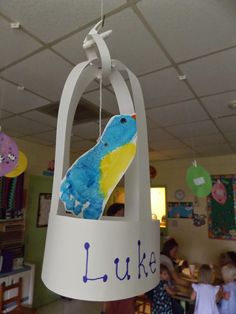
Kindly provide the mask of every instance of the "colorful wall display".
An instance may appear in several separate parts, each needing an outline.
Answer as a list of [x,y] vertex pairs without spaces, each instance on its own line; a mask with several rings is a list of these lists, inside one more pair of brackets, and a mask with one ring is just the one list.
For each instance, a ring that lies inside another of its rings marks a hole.
[[209,238],[217,239],[232,240],[236,240],[236,175],[213,175],[212,178],[213,185],[212,192],[208,197],[208,230]]
[[193,215],[193,203],[191,202],[168,202],[168,218],[189,218],[191,219]]
[[0,219],[13,219],[18,218],[23,216],[23,205],[24,201],[23,196],[24,174],[24,173],[14,178],[0,177]]

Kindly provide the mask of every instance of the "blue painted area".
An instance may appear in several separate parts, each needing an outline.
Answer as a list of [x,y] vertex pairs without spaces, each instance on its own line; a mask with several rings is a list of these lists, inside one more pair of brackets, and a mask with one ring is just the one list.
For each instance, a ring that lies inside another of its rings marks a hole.
[[192,218],[192,210],[193,210],[192,206],[188,206],[190,207],[183,205],[179,205],[172,207],[168,212],[168,217],[171,218]]
[[125,145],[133,141],[137,133],[136,120],[130,115],[117,115],[110,119],[98,143],[90,150],[78,159],[67,172],[65,177],[61,185],[61,192],[60,199],[64,202],[66,210],[78,216],[88,219],[99,219],[103,212],[105,205],[104,196],[101,192],[99,183],[101,178],[101,172],[100,167],[102,159],[108,154]]

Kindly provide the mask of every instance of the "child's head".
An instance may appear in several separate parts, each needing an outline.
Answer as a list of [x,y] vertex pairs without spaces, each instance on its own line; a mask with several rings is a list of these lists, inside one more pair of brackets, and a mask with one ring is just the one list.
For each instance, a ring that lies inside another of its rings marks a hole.
[[224,282],[231,282],[235,280],[236,278],[236,269],[235,265],[231,263],[232,264],[228,264],[222,267],[221,271]]
[[200,266],[198,274],[198,282],[200,283],[207,284],[211,284],[213,279],[213,277],[212,270],[210,266],[206,264],[204,264]]
[[170,274],[168,269],[164,264],[160,264],[160,279],[165,281],[169,281],[170,279]]

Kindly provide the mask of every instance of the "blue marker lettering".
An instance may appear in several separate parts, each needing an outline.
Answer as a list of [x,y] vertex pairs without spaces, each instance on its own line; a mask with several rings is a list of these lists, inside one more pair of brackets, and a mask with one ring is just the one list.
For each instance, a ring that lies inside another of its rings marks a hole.
[[102,278],[103,282],[106,282],[108,278],[107,274],[104,274],[103,276],[92,278],[88,278],[88,269],[89,253],[89,249],[90,245],[87,241],[84,245],[84,247],[86,251],[86,268],[85,275],[83,277],[83,282],[86,283],[88,282],[86,281],[92,281],[101,280]]
[[156,260],[155,253],[153,252],[151,252],[149,264],[150,269],[152,273],[155,273],[156,271]]
[[114,261],[114,262],[116,265],[116,277],[120,280],[124,280],[127,276],[127,280],[130,280],[131,276],[129,275],[129,271],[128,267],[129,267],[130,258],[128,257],[127,256],[126,263],[126,271],[124,276],[122,277],[119,276],[118,272],[119,258],[116,258]]
[[139,258],[139,262],[138,266],[139,270],[138,278],[140,279],[141,278],[141,274],[140,267],[142,267],[145,275],[146,277],[148,276],[148,272],[146,272],[145,265],[144,266],[143,262],[146,257],[146,253],[144,251],[142,259],[140,262],[140,250],[141,242],[142,241],[138,240],[138,246]]

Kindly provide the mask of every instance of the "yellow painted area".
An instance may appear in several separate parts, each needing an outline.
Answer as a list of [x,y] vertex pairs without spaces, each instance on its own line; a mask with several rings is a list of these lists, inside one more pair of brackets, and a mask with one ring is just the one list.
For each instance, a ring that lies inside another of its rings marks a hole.
[[136,145],[132,143],[130,143],[121,147],[110,153],[102,160],[100,169],[101,171],[101,178],[100,183],[101,191],[103,194],[105,198],[106,198],[109,192],[110,191],[115,187],[119,180],[125,172],[128,166],[134,157],[135,155],[136,149]]

